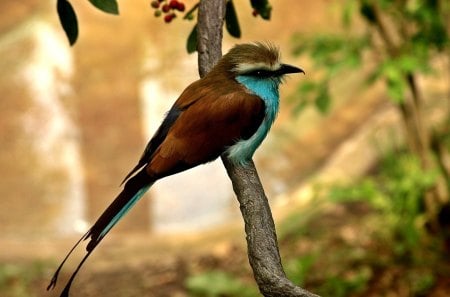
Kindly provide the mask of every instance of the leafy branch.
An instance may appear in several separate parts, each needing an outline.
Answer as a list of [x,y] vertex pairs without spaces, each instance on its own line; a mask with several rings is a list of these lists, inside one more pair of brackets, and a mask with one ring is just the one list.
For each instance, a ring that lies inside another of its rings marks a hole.
[[[75,10],[69,0],[57,0],[57,11],[61,25],[69,41],[70,45],[74,45],[76,43],[79,33],[77,17]],[[164,22],[171,23],[177,16],[177,12],[185,12],[185,4],[180,0],[154,0],[150,3],[150,7],[154,9],[154,16],[157,17],[164,15]],[[241,30],[236,9],[233,0],[226,0],[225,21],[225,27],[227,31],[232,37],[241,38]],[[270,20],[272,8],[268,0],[250,0],[250,4],[253,9],[253,14],[255,17],[260,16],[265,20]],[[103,12],[115,15],[119,14],[118,4],[116,0],[89,0],[90,3]],[[186,48],[188,53],[192,53],[196,51],[197,45],[197,22],[193,28],[187,39],[187,43]],[[196,2],[183,16],[182,20],[194,20],[200,2]]]

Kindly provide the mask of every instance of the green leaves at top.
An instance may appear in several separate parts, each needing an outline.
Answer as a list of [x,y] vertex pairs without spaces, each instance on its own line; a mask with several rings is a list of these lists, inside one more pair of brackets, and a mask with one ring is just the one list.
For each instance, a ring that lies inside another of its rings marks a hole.
[[66,0],[57,0],[57,11],[59,18],[61,24],[68,38],[70,45],[72,45],[76,42],[78,35],[78,24],[76,15],[74,10],[71,4]]
[[114,14],[116,15],[119,14],[118,5],[116,0],[89,0],[89,2],[95,6],[97,8],[107,13]]
[[268,0],[250,0],[252,8],[257,11],[262,18],[266,20],[270,20],[272,7],[270,5]]
[[240,38],[241,36],[241,32],[240,27],[237,16],[236,10],[235,8],[232,0],[228,0],[226,4],[225,22],[228,33],[232,36],[236,38]]
[[[78,23],[76,14],[71,3],[67,0],[57,0],[57,11],[61,25],[69,41],[70,45],[74,45],[78,37],[79,30],[78,29]],[[89,0],[94,6],[103,11],[107,13],[114,14],[119,14],[118,7],[116,0]]]

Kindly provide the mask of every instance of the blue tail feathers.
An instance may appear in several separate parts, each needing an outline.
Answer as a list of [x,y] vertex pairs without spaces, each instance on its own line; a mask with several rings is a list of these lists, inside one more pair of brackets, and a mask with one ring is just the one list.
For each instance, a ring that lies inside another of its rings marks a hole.
[[122,208],[112,219],[108,224],[102,231],[99,236],[99,238],[103,238],[114,226],[117,222],[121,220],[125,215],[148,190],[151,186],[153,184],[150,184],[142,188],[125,204]]
[[73,247],[65,257],[56,271],[47,289],[48,290],[52,289],[56,286],[57,278],[62,267],[71,254],[79,244],[83,241],[90,239],[86,247],[87,252],[70,278],[60,296],[63,297],[68,297],[71,284],[79,270],[89,256],[95,248],[107,234],[126,214],[140,199],[145,194],[155,181],[143,170],[142,170],[127,181],[123,190],[108,207],[97,220],[93,226],[80,239]]

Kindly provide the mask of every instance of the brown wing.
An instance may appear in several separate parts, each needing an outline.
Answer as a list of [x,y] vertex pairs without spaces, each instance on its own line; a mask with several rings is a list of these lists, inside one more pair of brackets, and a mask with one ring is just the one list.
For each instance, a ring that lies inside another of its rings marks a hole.
[[202,85],[222,87],[201,87],[201,80],[189,87],[173,106],[182,110],[182,111],[169,130],[165,138],[155,152],[146,169],[149,174],[158,178],[173,174],[215,159],[238,140],[250,138],[259,127],[264,117],[264,102],[257,96],[247,93],[244,88],[234,81],[220,81],[219,84],[211,83]]
[[208,90],[200,86],[205,85],[204,81],[206,81],[206,85],[210,83],[215,84],[219,81],[211,81],[211,78],[206,77],[195,82],[188,86],[171,108],[165,117],[161,125],[147,144],[138,162],[132,170],[126,175],[121,184],[122,184],[138,171],[140,169],[149,163],[158,148],[165,139],[169,131],[181,113],[189,107],[189,106],[207,95]]

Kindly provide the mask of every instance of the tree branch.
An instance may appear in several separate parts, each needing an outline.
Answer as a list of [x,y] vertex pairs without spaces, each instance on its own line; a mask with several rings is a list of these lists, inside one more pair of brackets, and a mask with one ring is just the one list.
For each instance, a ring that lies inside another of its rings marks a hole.
[[[245,230],[247,238],[249,262],[253,270],[255,279],[262,294],[267,297],[283,296],[290,297],[312,297],[317,296],[295,285],[287,279],[281,263],[274,223],[269,204],[256,170],[252,160],[247,166],[238,166],[231,163],[226,156],[222,156],[222,160],[233,185],[238,200],[245,224]],[[222,55],[221,47],[222,41],[222,31],[225,12],[225,0],[204,0],[200,2],[198,16],[198,50],[199,72],[202,77],[215,65]]]
[[198,24],[197,28],[198,44],[197,43],[199,75],[202,77],[211,70],[214,65],[218,62],[222,55],[222,46],[223,30],[222,30],[224,21],[226,6],[226,0],[208,0],[204,1],[200,1],[198,12]]
[[281,263],[274,223],[269,204],[261,183],[256,169],[252,160],[247,166],[237,166],[232,163],[223,155],[222,160],[225,166],[240,204],[240,208],[244,219],[249,260],[251,266],[253,270],[255,279],[259,287],[260,292],[267,297],[278,297],[282,296],[289,297],[309,297],[318,296],[307,291],[295,285],[287,279]]

